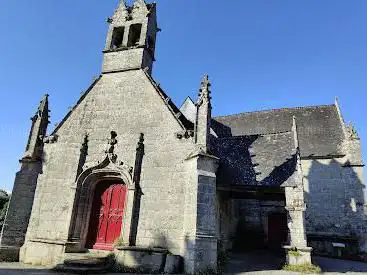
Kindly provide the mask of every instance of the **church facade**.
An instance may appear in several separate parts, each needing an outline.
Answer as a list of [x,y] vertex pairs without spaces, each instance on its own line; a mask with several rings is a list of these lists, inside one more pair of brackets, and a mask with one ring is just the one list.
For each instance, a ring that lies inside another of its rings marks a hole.
[[185,271],[192,272],[217,265],[217,256],[220,250],[240,250],[258,248],[297,250],[301,255],[301,262],[310,262],[312,253],[342,256],[366,251],[366,220],[362,161],[360,140],[353,127],[344,123],[338,103],[329,105],[272,110],[217,117],[211,115],[211,85],[207,75],[202,79],[198,98],[192,101],[189,97],[179,109],[152,77],[157,31],[156,5],[138,0],[130,7],[121,2],[109,22],[101,75],[91,85],[52,133],[48,136],[49,111],[48,94],[43,98],[33,119],[25,154],[20,161],[21,169],[16,175],[13,193],[2,232],[0,254],[13,252],[24,263],[47,265],[60,263],[66,253],[84,251],[88,249],[112,251],[117,242],[127,247],[159,247],[183,258]]

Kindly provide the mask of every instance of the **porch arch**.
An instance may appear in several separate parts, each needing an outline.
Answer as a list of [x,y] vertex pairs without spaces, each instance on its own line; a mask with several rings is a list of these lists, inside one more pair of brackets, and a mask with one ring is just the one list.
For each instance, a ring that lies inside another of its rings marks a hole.
[[72,216],[69,231],[69,245],[67,246],[67,250],[72,251],[79,251],[85,249],[89,226],[90,216],[96,185],[103,181],[116,181],[122,184],[126,185],[127,192],[125,201],[121,235],[129,236],[129,231],[131,220],[131,215],[133,204],[133,200],[135,189],[132,178],[132,168],[124,165],[117,165],[112,162],[110,158],[106,156],[105,160],[101,163],[86,169],[85,171],[81,173],[76,182],[76,189]]

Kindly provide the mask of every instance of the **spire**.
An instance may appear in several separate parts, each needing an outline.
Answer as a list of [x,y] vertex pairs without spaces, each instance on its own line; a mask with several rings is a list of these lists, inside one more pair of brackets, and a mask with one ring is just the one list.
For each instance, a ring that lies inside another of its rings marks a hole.
[[49,122],[49,116],[48,99],[49,95],[45,94],[40,103],[35,115],[31,118],[32,124],[26,148],[26,151],[22,160],[38,160],[42,157],[43,142],[43,138],[46,136],[47,126]]

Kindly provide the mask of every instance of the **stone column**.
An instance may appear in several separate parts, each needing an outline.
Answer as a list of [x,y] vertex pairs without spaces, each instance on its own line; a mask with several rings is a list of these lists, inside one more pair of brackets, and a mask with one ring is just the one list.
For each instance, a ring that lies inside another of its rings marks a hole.
[[209,269],[216,270],[217,266],[217,209],[216,186],[216,173],[218,159],[213,156],[202,152],[198,152],[190,156],[187,161],[193,170],[193,175],[186,187],[184,228],[185,230],[185,272],[192,273]]

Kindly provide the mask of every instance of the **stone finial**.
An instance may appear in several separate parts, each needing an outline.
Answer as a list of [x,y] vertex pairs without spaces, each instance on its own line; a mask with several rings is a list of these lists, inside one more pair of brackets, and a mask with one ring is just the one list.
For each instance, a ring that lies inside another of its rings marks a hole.
[[359,136],[353,124],[351,122],[346,125],[346,129],[348,136],[348,138],[352,140],[355,139],[359,139]]
[[205,100],[208,101],[210,101],[211,97],[210,96],[211,92],[210,90],[211,84],[209,80],[209,76],[206,74],[203,78],[201,82],[201,86],[199,91],[199,95],[198,104]]

